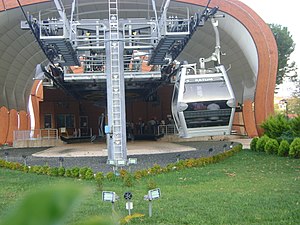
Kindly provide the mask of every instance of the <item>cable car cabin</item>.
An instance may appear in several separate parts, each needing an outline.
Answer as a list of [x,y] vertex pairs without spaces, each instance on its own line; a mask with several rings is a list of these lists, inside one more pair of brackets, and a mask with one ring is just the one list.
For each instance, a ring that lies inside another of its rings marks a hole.
[[224,67],[223,65],[217,66],[215,67],[215,71],[200,69],[200,72],[196,72],[196,64],[190,64],[182,66],[178,74],[174,87],[172,102],[172,112],[175,124],[179,132],[179,136],[185,138],[200,136],[207,136],[226,135],[230,134],[235,110],[235,97]]

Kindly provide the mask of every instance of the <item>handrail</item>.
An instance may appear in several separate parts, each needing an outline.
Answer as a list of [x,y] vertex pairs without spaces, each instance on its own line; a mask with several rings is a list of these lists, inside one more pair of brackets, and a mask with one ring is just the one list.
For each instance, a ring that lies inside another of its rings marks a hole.
[[175,124],[169,124],[165,125],[159,125],[158,128],[158,135],[164,134],[165,136],[170,135],[174,135],[178,133],[177,128],[176,129]]
[[34,140],[53,139],[58,139],[58,129],[36,129],[32,130],[15,130],[13,133],[13,139],[14,141],[29,140]]

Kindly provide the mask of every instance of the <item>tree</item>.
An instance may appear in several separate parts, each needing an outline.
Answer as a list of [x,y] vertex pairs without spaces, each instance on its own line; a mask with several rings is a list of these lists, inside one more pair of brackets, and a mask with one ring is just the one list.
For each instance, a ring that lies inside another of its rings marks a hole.
[[296,82],[295,81],[296,85],[295,84],[296,88],[293,93],[293,97],[296,98],[298,98],[299,100],[300,96],[300,76],[299,78]]
[[287,100],[288,108],[288,113],[295,114],[299,114],[300,116],[300,98],[296,97],[292,97],[294,98],[290,98]]
[[290,60],[290,56],[292,52],[293,52],[295,48],[295,44],[292,38],[292,36],[288,30],[288,28],[277,24],[269,24],[270,28],[272,31],[274,35],[277,44],[278,50],[278,67],[276,79],[276,84],[278,85],[283,83],[284,78],[288,78],[292,80],[292,81],[296,81],[297,77],[297,66],[295,62]]

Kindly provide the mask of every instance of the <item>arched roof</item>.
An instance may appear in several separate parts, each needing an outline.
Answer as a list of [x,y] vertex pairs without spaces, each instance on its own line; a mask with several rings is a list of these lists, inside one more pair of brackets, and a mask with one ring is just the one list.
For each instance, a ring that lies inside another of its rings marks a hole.
[[[237,100],[241,103],[246,100],[255,101],[262,109],[255,112],[257,121],[262,121],[273,108],[273,94],[275,86],[275,80],[277,65],[277,50],[274,38],[267,24],[252,10],[244,4],[236,0],[211,0],[210,7],[219,6],[219,12],[226,15],[224,19],[219,19],[219,26],[221,42],[221,49],[223,53],[222,62],[229,70],[228,72]],[[30,32],[21,30],[20,21],[24,19],[16,0],[0,1],[0,88],[1,92],[0,99],[0,106],[5,106],[9,109],[26,110],[28,99],[33,82],[33,78],[36,65],[46,59]],[[184,50],[179,56],[179,60],[186,60],[192,63],[198,61],[199,57],[207,57],[211,55],[215,45],[215,40],[211,25],[207,22],[204,27],[199,28]],[[150,17],[152,12],[151,0],[119,0],[119,18]],[[79,18],[99,18],[103,19],[108,17],[106,0],[79,0]],[[188,8],[190,15],[203,10],[208,0],[181,0],[179,1],[171,1],[169,12],[183,13],[182,8]],[[45,0],[21,0],[25,10],[36,15],[40,10],[55,9],[53,2]],[[66,9],[70,9],[72,0],[63,0]],[[159,0],[155,2],[159,10],[163,1]]]

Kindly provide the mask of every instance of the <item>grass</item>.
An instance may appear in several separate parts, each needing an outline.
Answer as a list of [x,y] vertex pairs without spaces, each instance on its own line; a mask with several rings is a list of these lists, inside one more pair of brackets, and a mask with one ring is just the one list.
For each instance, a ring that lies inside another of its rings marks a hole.
[[[142,199],[147,192],[149,177],[136,182],[133,188],[124,187],[122,181],[108,182],[104,183],[104,190],[114,191],[120,196],[120,200],[115,203],[115,210],[120,217],[125,217],[127,213],[123,196],[126,191],[132,191],[134,207],[132,212],[145,214],[144,217],[131,220],[130,224],[172,225],[215,224],[300,224],[300,160],[280,157],[244,150],[236,155],[216,164],[209,165],[205,167],[187,169],[159,175],[149,178],[161,188],[162,195],[161,199],[153,201],[153,216],[148,218],[148,202]],[[23,197],[28,191],[47,186],[53,186],[66,180],[70,181],[75,186],[81,184],[88,186],[90,190],[80,205],[73,210],[67,217],[66,224],[75,224],[91,216],[98,215],[111,215],[111,203],[101,201],[101,192],[97,190],[96,183],[92,181],[85,181],[51,177],[40,175],[30,174],[0,169],[0,214],[4,215],[15,206],[17,201]]]

